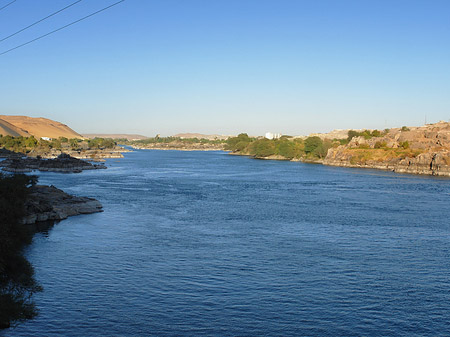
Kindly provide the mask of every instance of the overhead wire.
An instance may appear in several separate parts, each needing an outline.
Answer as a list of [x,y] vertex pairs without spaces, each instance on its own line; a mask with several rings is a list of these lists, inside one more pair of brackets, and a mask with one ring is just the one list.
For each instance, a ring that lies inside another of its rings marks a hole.
[[4,9],[13,3],[17,1],[18,0],[14,0],[12,1],[0,8],[0,11]]
[[121,0],[99,10],[79,19],[47,33],[31,40],[21,44],[17,46],[0,53],[0,56],[27,45],[41,39],[50,35],[66,28],[82,21],[88,18],[100,13],[104,11],[125,1],[126,0]]
[[84,0],[77,0],[69,5],[47,16],[27,26],[12,34],[1,39],[0,38],[0,42],[2,42],[24,31],[47,19],[69,8],[82,1]]

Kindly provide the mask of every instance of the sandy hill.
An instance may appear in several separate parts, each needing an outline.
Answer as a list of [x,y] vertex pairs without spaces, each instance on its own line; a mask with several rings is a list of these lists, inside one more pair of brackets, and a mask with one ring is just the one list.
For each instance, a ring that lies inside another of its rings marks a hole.
[[4,136],[8,135],[11,136],[16,137],[23,136],[27,137],[31,135],[30,134],[24,130],[21,129],[6,121],[2,119],[0,119],[0,134]]
[[202,134],[198,133],[180,133],[175,135],[172,137],[186,138],[190,138],[207,139],[212,140],[219,139],[221,140],[229,138],[231,136],[219,135],[215,134],[211,135]]
[[36,118],[24,116],[14,116],[0,115],[0,122],[4,121],[17,128],[12,130],[18,132],[15,130],[19,129],[37,138],[45,137],[54,138],[62,137],[71,138],[83,138],[82,136],[70,128],[66,125],[59,122],[44,118]]
[[83,134],[84,137],[89,138],[106,138],[119,139],[136,140],[140,140],[150,138],[145,136],[137,134]]

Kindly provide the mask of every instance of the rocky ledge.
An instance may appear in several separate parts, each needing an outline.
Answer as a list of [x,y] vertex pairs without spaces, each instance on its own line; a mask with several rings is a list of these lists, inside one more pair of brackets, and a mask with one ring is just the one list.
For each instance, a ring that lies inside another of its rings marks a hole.
[[53,186],[36,185],[31,187],[29,193],[25,206],[26,215],[22,220],[22,224],[33,224],[40,221],[59,220],[63,220],[70,216],[85,214],[89,214],[98,212],[102,212],[102,206],[100,202],[95,199],[86,197],[79,197],[70,195],[59,189]]
[[3,166],[3,170],[8,172],[21,173],[30,172],[34,170],[68,173],[78,173],[84,170],[101,169],[106,169],[106,166],[102,164],[92,164],[86,161],[72,157],[69,155],[63,153],[54,159],[30,158],[31,157],[21,158],[14,158],[12,157],[0,162],[0,166]]

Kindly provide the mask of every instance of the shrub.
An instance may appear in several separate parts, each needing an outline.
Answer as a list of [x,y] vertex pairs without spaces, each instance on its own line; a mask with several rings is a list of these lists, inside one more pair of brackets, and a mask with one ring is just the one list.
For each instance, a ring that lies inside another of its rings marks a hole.
[[409,149],[410,145],[408,141],[403,141],[405,142],[400,142],[400,146],[405,149]]
[[382,135],[380,131],[378,130],[373,130],[371,134],[373,137],[380,137]]
[[347,140],[350,142],[352,138],[357,137],[361,134],[360,133],[354,130],[350,130],[349,129],[348,134]]
[[387,143],[384,141],[377,141],[374,146],[375,149],[378,149],[387,147]]

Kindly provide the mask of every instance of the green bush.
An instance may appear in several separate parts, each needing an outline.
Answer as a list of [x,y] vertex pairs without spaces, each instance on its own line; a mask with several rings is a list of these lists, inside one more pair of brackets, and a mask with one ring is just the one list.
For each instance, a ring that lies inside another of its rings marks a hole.
[[377,141],[374,146],[375,149],[378,149],[387,147],[387,143],[384,141]]
[[400,142],[400,146],[405,149],[409,149],[410,145],[408,141],[403,141],[405,142]]
[[350,141],[351,141],[352,138],[357,137],[362,137],[367,140],[372,138],[375,137],[381,137],[382,135],[382,133],[378,130],[372,130],[374,131],[366,130],[360,132],[353,130],[349,130],[347,140]]

